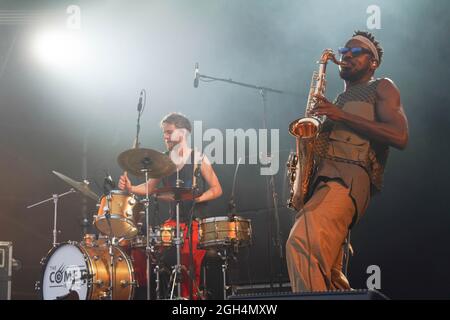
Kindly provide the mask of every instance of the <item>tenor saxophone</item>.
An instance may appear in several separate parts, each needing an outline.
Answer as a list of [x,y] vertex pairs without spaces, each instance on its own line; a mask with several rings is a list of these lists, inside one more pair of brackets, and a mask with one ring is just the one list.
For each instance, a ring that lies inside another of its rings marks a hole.
[[317,167],[319,160],[314,153],[314,147],[323,125],[326,120],[326,116],[318,116],[314,114],[314,109],[318,101],[316,95],[324,96],[326,87],[326,69],[329,59],[338,65],[343,64],[337,60],[331,49],[325,49],[322,54],[320,59],[317,63],[319,64],[319,70],[313,72],[305,113],[305,117],[297,119],[290,123],[288,132],[296,138],[296,152],[290,154],[287,164],[288,170],[290,189],[290,196],[288,200],[287,206],[292,209],[298,211],[304,206],[309,190],[312,177]]

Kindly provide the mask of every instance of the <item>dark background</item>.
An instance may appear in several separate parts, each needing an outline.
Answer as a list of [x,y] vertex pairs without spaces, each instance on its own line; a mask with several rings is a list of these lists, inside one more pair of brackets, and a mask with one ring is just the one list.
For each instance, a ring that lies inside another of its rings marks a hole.
[[[142,88],[148,91],[146,110],[142,118],[141,139],[142,147],[164,150],[158,121],[168,112],[180,111],[193,120],[202,120],[204,129],[262,128],[263,116],[262,101],[258,91],[218,82],[200,84],[196,90],[192,84],[194,64],[199,61],[201,73],[296,92],[299,97],[268,93],[268,127],[280,129],[280,170],[275,180],[281,206],[285,203],[287,189],[284,183],[284,164],[295,140],[287,132],[288,123],[303,114],[312,72],[317,68],[315,63],[323,49],[341,47],[356,29],[366,30],[367,6],[375,4],[381,8],[381,29],[372,31],[385,49],[384,61],[375,76],[392,78],[400,89],[410,128],[410,142],[406,151],[391,150],[385,177],[385,188],[382,194],[374,198],[365,216],[351,234],[356,255],[351,259],[349,274],[352,288],[366,288],[367,266],[378,265],[381,270],[381,291],[392,298],[448,298],[450,294],[450,218],[447,195],[450,172],[448,165],[450,150],[447,140],[450,121],[448,84],[450,47],[448,43],[449,5],[446,0],[310,1],[229,0],[163,1],[2,1],[0,7],[0,241],[13,241],[15,258],[22,262],[22,268],[13,275],[13,299],[37,299],[33,284],[41,277],[40,261],[52,246],[53,209],[52,202],[29,210],[25,206],[69,190],[68,186],[50,172],[56,170],[76,180],[88,179],[98,194],[106,169],[117,180],[121,172],[116,160],[118,155],[131,147],[135,133],[137,99]],[[273,210],[268,210],[266,178],[259,175],[259,165],[242,164],[237,181],[236,200],[239,215],[252,219],[255,246],[241,254],[241,273],[234,278],[241,282],[269,282],[279,272],[276,251],[270,239],[274,231]],[[81,31],[73,31],[84,46],[78,60],[70,58],[71,47],[49,49],[53,53],[61,49],[67,60],[60,62],[57,55],[43,60],[35,46],[41,33],[49,29],[66,31],[67,8],[71,3],[81,7]],[[91,219],[96,210],[96,203],[77,194],[73,194],[59,200],[59,241],[80,241],[84,231],[81,223],[84,217]],[[222,183],[224,195],[209,205],[208,216],[226,216],[235,165],[216,165],[215,169]],[[342,89],[336,66],[329,66],[327,96],[332,100]],[[288,209],[279,209],[283,243],[287,237],[295,215]],[[45,19],[29,18],[37,12]],[[287,274],[284,265],[281,273],[286,280]]]

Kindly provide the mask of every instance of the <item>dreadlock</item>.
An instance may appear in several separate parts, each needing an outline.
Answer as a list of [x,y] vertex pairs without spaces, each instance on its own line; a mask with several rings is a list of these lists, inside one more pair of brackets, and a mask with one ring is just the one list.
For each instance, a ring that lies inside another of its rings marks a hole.
[[381,64],[382,58],[384,52],[383,49],[378,41],[376,40],[375,39],[374,35],[368,32],[358,30],[354,32],[353,36],[355,36],[359,35],[364,37],[371,41],[373,43],[377,50],[379,58],[379,64]]

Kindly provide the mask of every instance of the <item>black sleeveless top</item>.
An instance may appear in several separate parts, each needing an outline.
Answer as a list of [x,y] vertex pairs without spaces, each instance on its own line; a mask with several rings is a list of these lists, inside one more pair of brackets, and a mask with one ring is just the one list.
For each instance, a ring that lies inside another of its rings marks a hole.
[[[181,169],[178,173],[180,182],[180,187],[193,188],[194,174],[196,175],[197,187],[194,191],[197,195],[201,195],[205,190],[205,182],[201,174],[201,167],[202,157],[197,164],[195,163],[194,150],[191,151],[190,159]],[[187,222],[190,218],[192,212],[194,218],[202,217],[202,213],[206,206],[206,204],[202,203],[195,204],[195,202],[191,200],[181,201],[180,206],[180,222]],[[177,172],[174,172],[172,175],[162,178],[163,187],[175,187],[177,183]],[[169,210],[170,218],[176,220],[176,202],[169,202]],[[167,155],[170,152],[166,152]]]

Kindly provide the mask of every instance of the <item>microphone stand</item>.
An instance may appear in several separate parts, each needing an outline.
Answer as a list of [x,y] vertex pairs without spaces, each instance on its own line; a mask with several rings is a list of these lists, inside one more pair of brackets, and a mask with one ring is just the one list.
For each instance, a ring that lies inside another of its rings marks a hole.
[[249,88],[260,90],[262,90],[266,92],[272,92],[280,94],[289,95],[294,96],[301,97],[299,94],[289,91],[270,88],[269,87],[259,86],[251,84],[235,81],[230,78],[230,79],[221,78],[205,75],[198,73],[197,76],[200,79],[208,79],[214,81],[219,81],[237,85]]
[[[141,115],[142,115],[145,108],[146,102],[146,93],[145,89],[142,89],[141,91],[141,95],[139,101],[137,109],[138,113],[137,123],[136,130],[136,135],[135,139],[134,148],[139,148],[140,144],[139,141],[140,125],[140,121]],[[142,95],[144,92],[144,103],[142,106]]]
[[53,242],[52,244],[54,248],[58,245],[57,240],[57,232],[58,234],[57,227],[57,219],[58,209],[57,211],[58,206],[57,206],[59,198],[69,194],[77,192],[72,187],[69,191],[58,195],[59,194],[53,194],[52,197],[34,204],[28,206],[25,208],[29,209],[42,204],[53,200],[54,204],[54,211],[53,232]]
[[[284,259],[283,251],[283,247],[281,241],[281,232],[279,220],[278,203],[278,195],[276,191],[274,175],[272,174],[269,179],[266,175],[266,184],[272,188],[270,190],[272,194],[274,215],[276,234],[274,239],[271,233],[271,238],[278,250],[279,265],[278,274],[279,286],[282,287],[282,267]],[[263,88],[259,91],[263,101],[263,116],[264,129],[267,129],[267,99],[266,92]],[[271,255],[271,247],[269,244],[269,258]],[[271,288],[273,288],[273,280],[271,277]],[[272,276],[272,262],[270,265],[271,274]],[[269,234],[273,231],[269,226]],[[266,155],[269,157],[269,161],[271,161],[271,155]],[[269,190],[269,187],[266,188]]]
[[237,175],[239,166],[242,159],[243,158],[239,158],[238,163],[237,163],[233,179],[232,191],[231,192],[229,203],[229,213],[228,215],[231,220],[236,214],[236,210],[235,195],[235,190]]
[[[269,222],[268,229],[272,243],[274,243],[277,248],[279,260],[279,285],[282,286],[282,267],[284,259],[283,251],[283,247],[280,239],[281,233],[279,222],[278,203],[278,196],[275,190],[275,184],[274,177],[272,174],[270,178],[266,177],[266,190],[271,192],[274,206],[273,209],[276,231],[275,240],[273,237],[271,225]],[[196,65],[196,78],[201,79],[208,79],[214,81],[219,81],[258,90],[262,99],[263,105],[263,129],[267,129],[267,93],[269,92],[300,97],[300,95],[289,91],[284,91],[267,87],[240,82],[229,79],[214,77],[198,73],[198,68]],[[273,268],[271,256],[271,245],[269,242],[268,251],[270,262],[270,282],[272,288],[273,286],[273,277],[272,273]]]

